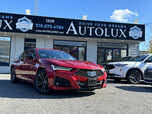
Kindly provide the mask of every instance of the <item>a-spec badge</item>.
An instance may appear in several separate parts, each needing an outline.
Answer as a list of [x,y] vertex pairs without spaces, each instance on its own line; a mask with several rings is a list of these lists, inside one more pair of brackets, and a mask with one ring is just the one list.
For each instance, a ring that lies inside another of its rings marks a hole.
[[142,37],[142,33],[143,33],[140,28],[139,28],[136,26],[132,27],[131,27],[129,32],[129,36],[133,38],[133,39],[137,39],[141,37]]
[[23,32],[27,32],[25,31],[32,30],[33,29],[33,25],[32,21],[24,16],[23,18],[18,19],[18,22],[16,24],[16,28],[21,30]]

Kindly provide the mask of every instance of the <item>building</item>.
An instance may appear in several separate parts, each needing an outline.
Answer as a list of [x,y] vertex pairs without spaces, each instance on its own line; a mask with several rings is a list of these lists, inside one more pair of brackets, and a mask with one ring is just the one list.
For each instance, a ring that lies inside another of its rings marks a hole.
[[138,24],[118,23],[111,22],[95,21],[83,20],[69,19],[49,17],[36,16],[4,13],[0,13],[0,73],[8,73],[10,68],[11,63],[13,59],[17,57],[26,49],[38,47],[39,48],[45,48],[58,49],[63,50],[72,55],[79,60],[84,60],[91,61],[95,63],[101,64],[107,61],[111,61],[116,60],[121,57],[130,56],[135,56],[139,54],[139,43],[145,40],[145,25]]
[[149,52],[149,51],[139,51],[139,55],[151,54]]

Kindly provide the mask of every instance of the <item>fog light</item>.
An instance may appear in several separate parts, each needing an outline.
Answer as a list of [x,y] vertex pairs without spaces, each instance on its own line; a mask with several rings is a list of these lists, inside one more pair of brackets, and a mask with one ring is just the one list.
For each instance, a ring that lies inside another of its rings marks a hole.
[[70,80],[65,79],[61,77],[56,76],[55,79],[54,85],[55,84],[57,86],[72,87],[71,86],[71,85],[69,81]]
[[60,84],[58,83],[54,83],[58,86]]

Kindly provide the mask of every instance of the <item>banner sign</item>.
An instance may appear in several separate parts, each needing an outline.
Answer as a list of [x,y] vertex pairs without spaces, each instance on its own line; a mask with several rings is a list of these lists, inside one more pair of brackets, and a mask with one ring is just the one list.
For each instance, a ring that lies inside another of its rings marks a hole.
[[84,37],[91,38],[110,39],[114,39],[131,40],[135,40],[144,41],[145,39],[145,25],[138,24],[118,23],[111,22],[93,21],[86,20],[68,19],[61,18],[47,17],[40,16],[24,15],[16,14],[4,13],[0,13],[0,31],[2,32],[6,32],[25,33],[39,34],[50,35],[56,35],[67,36]]

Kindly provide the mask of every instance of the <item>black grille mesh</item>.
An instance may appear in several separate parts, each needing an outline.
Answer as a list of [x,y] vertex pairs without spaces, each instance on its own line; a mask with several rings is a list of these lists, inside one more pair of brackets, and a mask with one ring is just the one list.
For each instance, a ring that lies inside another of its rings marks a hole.
[[89,74],[86,72],[91,71],[95,71],[96,72],[96,76],[93,77],[97,77],[105,75],[104,74],[101,70],[97,70],[83,69],[79,69],[75,74],[79,76],[86,77],[91,77],[87,75]]
[[149,79],[152,80],[152,69],[146,69],[144,73],[145,79]]

